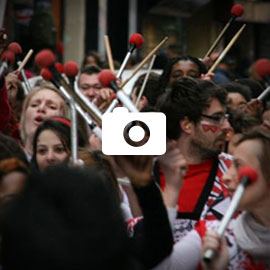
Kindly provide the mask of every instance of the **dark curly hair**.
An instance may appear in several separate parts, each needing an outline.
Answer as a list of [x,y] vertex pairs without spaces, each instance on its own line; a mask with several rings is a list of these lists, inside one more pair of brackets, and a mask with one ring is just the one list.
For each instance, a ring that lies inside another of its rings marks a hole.
[[184,77],[186,78],[181,78],[173,82],[172,86],[167,91],[158,102],[158,109],[166,115],[166,119],[167,137],[171,139],[178,139],[181,134],[181,129],[179,123],[179,121],[187,117],[191,122],[198,123],[203,112],[206,109],[210,106],[212,99],[217,99],[222,105],[226,106],[226,102],[227,92],[222,88],[212,83],[213,82]]
[[238,93],[244,97],[247,102],[251,100],[252,94],[251,96],[251,92],[249,88],[239,83],[235,82],[231,82],[223,84],[222,83],[222,87],[229,93]]
[[239,78],[241,79],[237,79],[235,82],[244,86],[248,87],[252,95],[252,98],[256,98],[263,92],[264,88],[260,83],[252,79],[248,78]]
[[240,110],[231,110],[230,112],[230,116],[229,120],[230,124],[234,131],[234,133],[243,133],[252,128],[256,126],[259,126],[261,123],[257,118],[253,117],[245,112]]
[[168,85],[168,84],[173,67],[176,63],[182,60],[186,61],[190,61],[197,65],[199,70],[199,75],[207,73],[207,69],[203,62],[198,59],[198,58],[192,56],[186,55],[182,55],[184,56],[179,56],[170,58],[167,63],[160,78],[160,88],[161,90],[165,90]]

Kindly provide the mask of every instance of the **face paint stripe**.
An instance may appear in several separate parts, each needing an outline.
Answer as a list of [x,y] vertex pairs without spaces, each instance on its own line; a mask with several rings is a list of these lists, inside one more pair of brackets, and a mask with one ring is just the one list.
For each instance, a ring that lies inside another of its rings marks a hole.
[[214,133],[218,130],[218,126],[205,122],[202,121],[201,123],[203,130],[207,132],[208,131],[212,131],[210,132]]

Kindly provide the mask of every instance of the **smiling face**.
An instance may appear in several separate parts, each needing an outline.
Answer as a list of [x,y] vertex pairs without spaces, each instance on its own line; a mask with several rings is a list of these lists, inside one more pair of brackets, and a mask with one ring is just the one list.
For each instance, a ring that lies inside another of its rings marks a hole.
[[69,154],[68,153],[66,148],[63,144],[60,139],[56,134],[56,133],[51,130],[43,130],[45,131],[41,132],[37,141],[37,149],[36,158],[38,166],[41,171],[44,171],[47,167],[57,165],[68,161]]
[[35,132],[37,128],[44,120],[54,116],[60,116],[64,114],[64,101],[57,93],[52,90],[48,89],[44,89],[37,92],[32,96],[26,109],[25,110],[25,116],[24,124],[23,128],[26,136],[32,137]]
[[269,184],[264,177],[262,172],[261,163],[258,157],[261,155],[263,150],[261,142],[255,139],[250,139],[252,140],[247,140],[239,144],[235,149],[233,162],[229,170],[224,174],[223,179],[226,184],[227,184],[229,192],[232,197],[239,183],[238,176],[239,171],[243,165],[247,165],[253,168],[257,171],[258,175],[257,182],[253,183],[246,188],[239,205],[239,209],[247,210],[251,211],[258,208],[267,201],[269,202],[270,188]]

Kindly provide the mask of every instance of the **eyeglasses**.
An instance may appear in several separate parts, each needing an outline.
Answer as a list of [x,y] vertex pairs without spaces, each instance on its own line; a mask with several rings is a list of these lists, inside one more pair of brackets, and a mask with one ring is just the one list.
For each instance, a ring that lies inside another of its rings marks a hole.
[[224,121],[229,119],[229,114],[221,114],[211,115],[201,114],[201,116],[212,120],[216,122],[220,125],[221,125],[225,122]]

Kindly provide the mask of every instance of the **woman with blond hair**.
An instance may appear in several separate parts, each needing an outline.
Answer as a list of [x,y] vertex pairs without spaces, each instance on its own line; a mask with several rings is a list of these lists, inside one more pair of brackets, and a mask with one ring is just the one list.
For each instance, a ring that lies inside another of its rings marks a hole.
[[50,84],[46,83],[35,88],[33,90],[25,99],[23,105],[22,113],[20,123],[20,133],[22,142],[29,159],[32,155],[32,147],[33,137],[35,132],[37,128],[44,120],[54,116],[68,116],[68,108],[62,96],[58,92],[56,88]]

